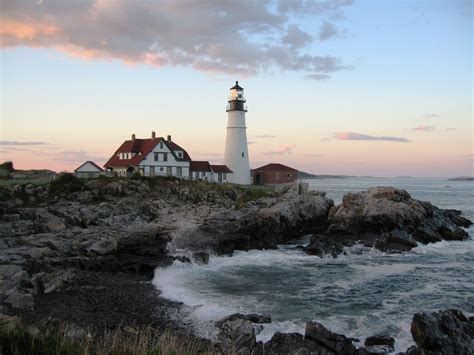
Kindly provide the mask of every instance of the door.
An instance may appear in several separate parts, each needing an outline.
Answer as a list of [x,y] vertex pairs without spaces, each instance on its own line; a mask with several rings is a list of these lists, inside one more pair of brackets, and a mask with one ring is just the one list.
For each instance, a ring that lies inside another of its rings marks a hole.
[[261,185],[261,176],[260,174],[256,174],[255,177],[255,184],[257,185]]

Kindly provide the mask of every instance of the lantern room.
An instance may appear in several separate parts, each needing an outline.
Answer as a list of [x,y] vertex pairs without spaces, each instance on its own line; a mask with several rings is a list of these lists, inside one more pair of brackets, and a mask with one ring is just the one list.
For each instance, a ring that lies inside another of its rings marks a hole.
[[246,102],[244,95],[244,89],[238,85],[238,81],[236,81],[236,84],[232,87],[230,89],[230,94],[229,96],[227,108],[227,112],[232,111],[247,111],[247,107],[243,104]]

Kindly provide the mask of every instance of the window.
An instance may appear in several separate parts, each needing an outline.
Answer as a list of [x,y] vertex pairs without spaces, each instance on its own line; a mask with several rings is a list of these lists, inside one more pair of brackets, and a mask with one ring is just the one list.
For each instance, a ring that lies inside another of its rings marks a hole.
[[292,173],[288,173],[288,177],[292,177]]
[[172,167],[167,167],[167,172],[166,172],[168,176],[172,175]]
[[278,171],[276,174],[276,180],[279,180],[280,176],[280,174]]
[[177,176],[182,176],[182,167],[177,167]]
[[156,151],[154,154],[154,161],[159,161],[159,155]]
[[182,158],[182,152],[177,152],[177,156],[180,158]]
[[240,153],[242,154],[242,158],[246,157],[245,156],[245,153],[244,152]]
[[223,173],[223,179],[226,180],[227,178],[227,174],[225,173]]
[[168,153],[163,153],[163,161],[167,162],[168,160]]
[[160,142],[160,149],[163,149],[163,142]]
[[160,171],[163,172],[164,168],[162,167],[160,167]]

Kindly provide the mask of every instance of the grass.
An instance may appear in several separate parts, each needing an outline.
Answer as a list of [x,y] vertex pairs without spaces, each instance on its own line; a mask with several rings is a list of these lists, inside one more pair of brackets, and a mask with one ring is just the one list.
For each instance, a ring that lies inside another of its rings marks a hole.
[[107,331],[101,336],[94,339],[90,334],[78,339],[73,339],[66,336],[67,329],[64,325],[37,335],[30,334],[24,326],[18,326],[12,330],[0,329],[0,354],[5,355],[70,355],[86,355],[90,354],[105,355],[137,355],[141,354],[160,355],[183,354],[214,354],[215,352],[210,344],[191,337],[176,335],[169,331],[160,334],[151,327],[146,327],[136,330],[126,327],[128,331],[121,329],[113,331]]

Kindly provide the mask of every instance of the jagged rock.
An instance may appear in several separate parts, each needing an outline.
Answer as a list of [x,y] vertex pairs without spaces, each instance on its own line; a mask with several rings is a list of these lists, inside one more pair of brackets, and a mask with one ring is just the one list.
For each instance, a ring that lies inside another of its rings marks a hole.
[[387,252],[401,252],[408,251],[417,246],[417,243],[413,237],[405,231],[397,229],[395,229],[387,233],[384,233],[381,235],[382,239],[377,239],[374,244],[374,247],[382,251]]
[[244,314],[236,313],[228,316],[220,320],[215,322],[216,327],[220,328],[225,322],[229,321],[233,321],[239,319],[251,322],[252,323],[260,324],[271,323],[271,317],[269,316],[257,314]]
[[321,354],[319,355],[334,354],[315,343],[315,342],[305,338],[302,334],[296,333],[283,333],[277,332],[272,336],[271,340],[264,344],[264,354],[291,354],[297,355]]
[[33,297],[31,293],[22,292],[18,291],[12,291],[4,301],[6,304],[13,308],[20,309],[30,309],[33,307],[34,301]]
[[76,275],[76,271],[72,269],[67,269],[65,270],[59,270],[51,274],[47,273],[40,273],[35,275],[32,279],[32,281],[35,286],[37,293],[42,293],[46,294],[64,289],[67,286],[72,284],[74,280]]
[[334,238],[324,240],[325,245],[321,245],[322,241],[315,238],[315,246],[308,245],[307,250],[315,249],[319,255],[319,250],[331,250],[331,242],[336,246],[338,242],[345,245],[357,242],[388,252],[401,252],[409,250],[416,246],[418,242],[425,244],[445,240],[464,240],[469,238],[468,233],[461,228],[471,225],[470,221],[460,215],[460,211],[452,210],[442,210],[429,203],[413,199],[407,191],[390,187],[373,187],[364,192],[352,193],[347,193],[344,197],[341,205],[330,210],[329,217],[329,226],[324,234]]
[[474,353],[474,321],[468,318],[461,312],[457,310],[448,310],[430,313],[418,313],[414,315],[411,326],[411,331],[413,338],[417,345],[417,348],[412,348],[407,351],[407,354],[453,354],[466,355]]
[[204,265],[208,264],[209,260],[209,253],[205,252],[194,252],[192,256],[194,261],[199,264]]
[[311,340],[315,342],[319,345],[336,354],[342,354],[353,355],[357,354],[357,350],[350,339],[343,335],[332,332],[326,328],[322,324],[312,321],[314,322],[307,322],[305,330],[305,339]]
[[359,349],[358,350],[359,355],[368,354],[366,355],[377,354],[381,354],[390,353],[394,351],[394,346],[395,342],[394,338],[388,336],[382,335],[377,335],[366,338],[364,344],[365,348]]
[[278,199],[272,198],[264,198],[237,210],[225,210],[213,215],[202,224],[196,232],[199,237],[187,240],[188,243],[180,246],[195,249],[205,246],[212,249],[218,254],[229,254],[235,250],[264,249],[276,248],[278,244],[286,242],[293,238],[298,237],[306,233],[326,229],[328,211],[333,205],[333,201],[329,199],[322,193],[308,193],[299,195],[290,190]]
[[343,244],[333,238],[329,236],[317,235],[311,236],[310,242],[307,246],[302,249],[305,252],[310,255],[315,255],[321,257],[326,255],[330,255],[337,258],[337,255],[342,253],[343,249]]
[[256,340],[255,331],[252,322],[242,319],[237,319],[233,320],[227,320],[220,324],[220,331],[218,335],[218,339],[222,344],[222,346],[226,351],[236,353],[250,353],[256,344]]

